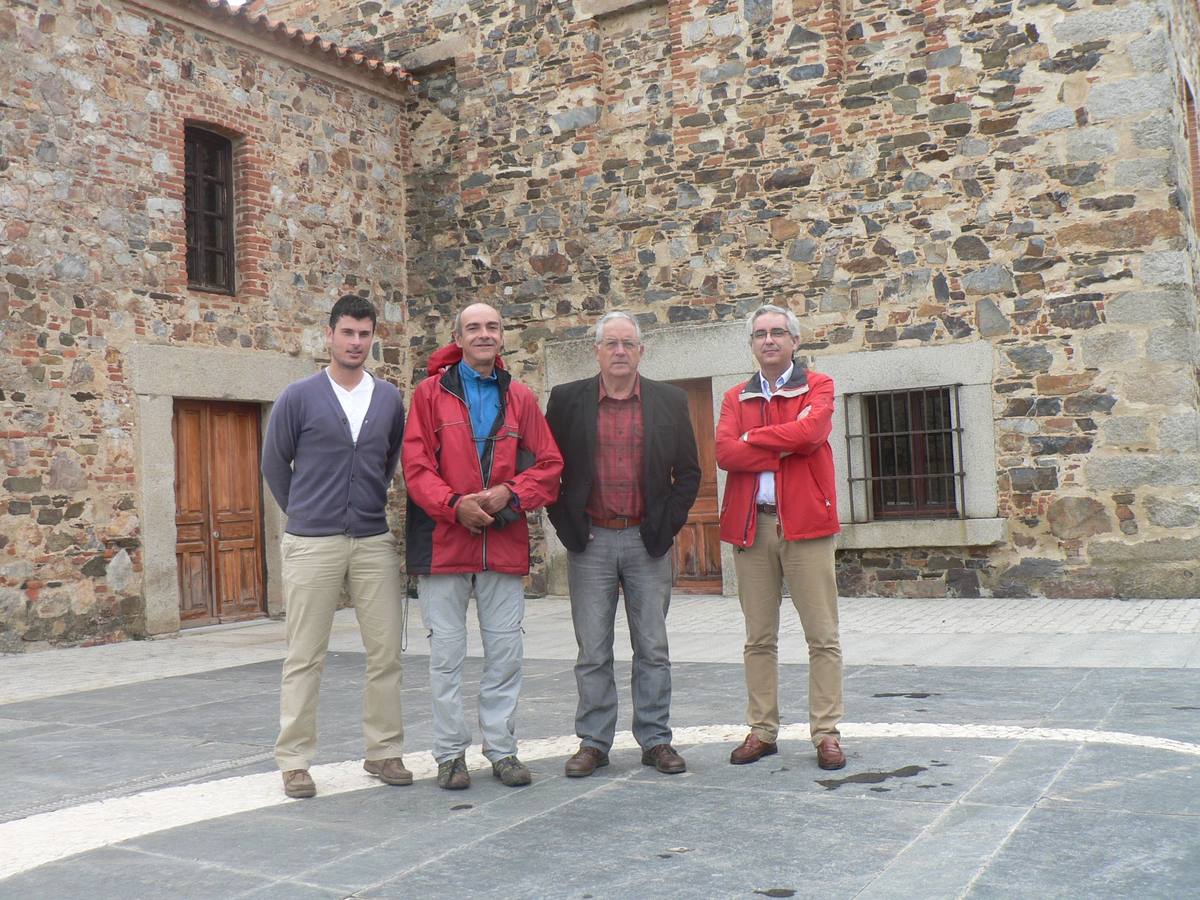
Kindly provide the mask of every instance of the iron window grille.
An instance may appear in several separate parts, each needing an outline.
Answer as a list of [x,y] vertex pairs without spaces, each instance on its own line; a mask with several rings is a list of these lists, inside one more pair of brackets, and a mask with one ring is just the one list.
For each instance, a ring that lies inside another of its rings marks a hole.
[[[846,415],[846,437],[850,463],[849,481],[850,521],[946,518],[965,518],[963,455],[959,384],[941,387],[864,393],[846,396],[848,414],[853,407],[858,415]],[[860,520],[856,502],[867,516]]]
[[185,131],[185,187],[186,265],[189,286],[197,289],[233,294],[234,279],[232,143],[228,138],[201,129],[188,127]]

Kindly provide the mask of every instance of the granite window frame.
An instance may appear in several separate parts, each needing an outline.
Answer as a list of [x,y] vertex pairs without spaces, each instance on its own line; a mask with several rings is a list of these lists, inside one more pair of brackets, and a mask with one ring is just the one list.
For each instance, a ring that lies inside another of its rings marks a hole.
[[[987,340],[943,345],[820,355],[810,360],[813,368],[834,378],[836,397],[830,440],[838,476],[838,512],[842,529],[838,543],[839,549],[880,549],[937,546],[981,546],[1006,540],[1008,520],[1000,518],[993,388],[994,348]],[[957,500],[958,517],[889,519],[869,516],[868,481],[861,480],[871,469],[861,441],[853,448],[844,435],[864,432],[863,407],[855,395],[877,392],[941,387],[956,384],[959,402],[955,425],[962,430],[956,446],[956,468],[962,472]]]
[[1181,96],[1185,142],[1187,143],[1186,162],[1191,198],[1190,206],[1194,229],[1200,230],[1200,117],[1197,113],[1197,103],[1190,82],[1181,78]]
[[[231,295],[236,293],[236,267],[235,245],[236,211],[234,159],[234,139],[198,125],[186,124],[184,130],[184,175],[185,265],[189,289]],[[219,223],[218,241],[204,240],[213,222]],[[222,277],[211,277],[215,260],[223,260]],[[206,202],[206,198],[215,198],[217,203]]]

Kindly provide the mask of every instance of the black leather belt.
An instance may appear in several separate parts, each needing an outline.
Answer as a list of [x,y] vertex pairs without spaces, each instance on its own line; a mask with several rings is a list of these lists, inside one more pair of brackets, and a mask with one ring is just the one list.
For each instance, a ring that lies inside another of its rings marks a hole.
[[620,516],[611,519],[591,518],[591,524],[598,527],[617,530],[636,526],[640,525],[642,520],[639,518]]

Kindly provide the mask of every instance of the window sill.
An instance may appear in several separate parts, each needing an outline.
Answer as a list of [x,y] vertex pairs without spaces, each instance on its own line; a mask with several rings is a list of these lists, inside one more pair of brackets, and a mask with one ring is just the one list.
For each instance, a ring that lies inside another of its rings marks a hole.
[[999,518],[969,519],[881,521],[864,523],[842,523],[842,530],[838,537],[838,549],[872,549],[922,547],[952,547],[983,546],[1002,542],[1007,539],[1007,520]]
[[187,288],[190,292],[211,294],[234,297],[236,296],[235,290],[231,289],[188,283]]

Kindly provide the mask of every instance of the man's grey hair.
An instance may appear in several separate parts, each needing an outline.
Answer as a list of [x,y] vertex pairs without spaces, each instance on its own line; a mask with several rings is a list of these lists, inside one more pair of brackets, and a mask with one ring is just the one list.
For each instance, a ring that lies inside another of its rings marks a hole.
[[747,338],[751,340],[756,320],[763,315],[772,314],[780,314],[786,317],[788,330],[791,335],[797,339],[800,335],[800,324],[796,316],[791,310],[771,304],[767,304],[759,307],[750,315],[746,322],[746,330]]
[[603,341],[604,330],[607,323],[615,319],[623,319],[630,322],[634,328],[636,338],[639,344],[643,341],[640,326],[636,319],[630,313],[623,311],[612,311],[601,317],[596,326],[594,342],[598,347]]
[[[455,314],[452,324],[452,335],[457,335],[461,334],[461,316],[463,311],[470,306],[483,304],[499,311],[496,307],[489,303],[482,301],[478,301],[469,304]],[[503,318],[501,315],[501,325],[503,328]]]

